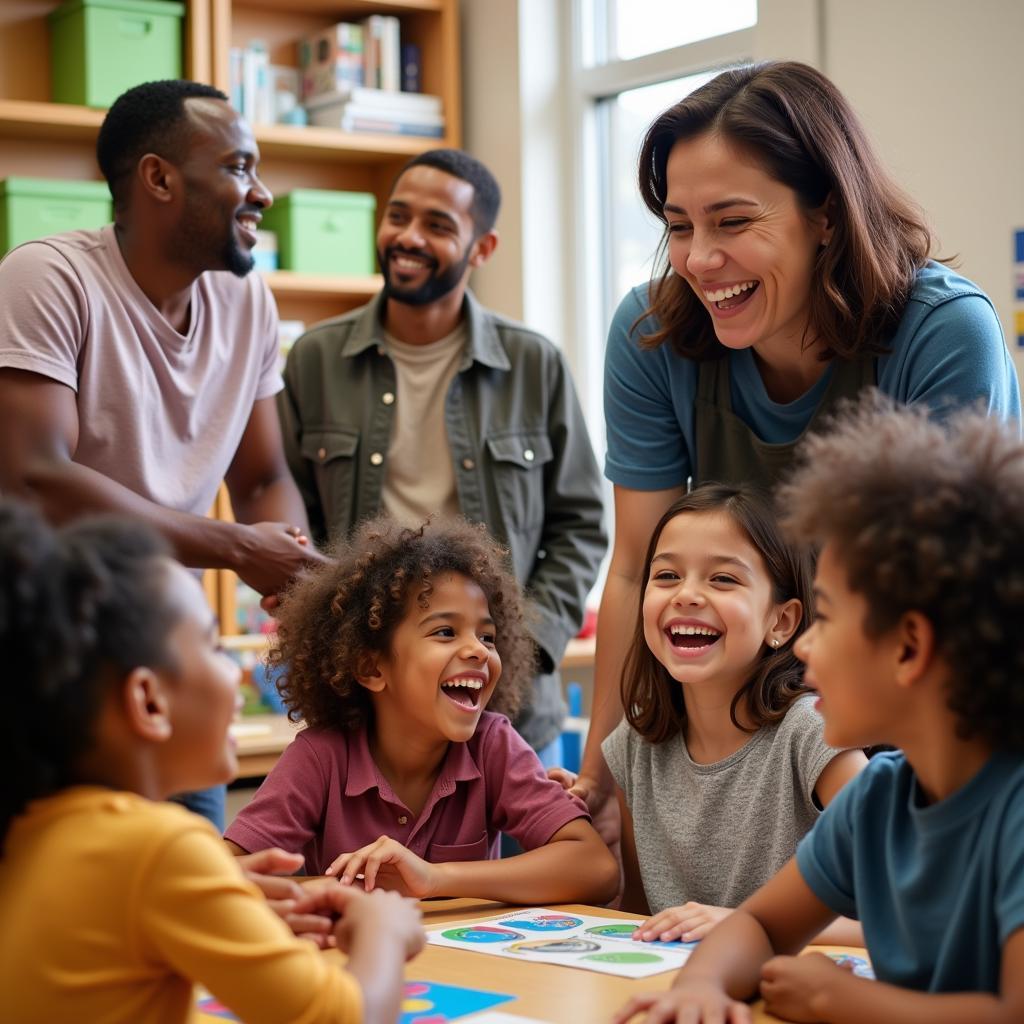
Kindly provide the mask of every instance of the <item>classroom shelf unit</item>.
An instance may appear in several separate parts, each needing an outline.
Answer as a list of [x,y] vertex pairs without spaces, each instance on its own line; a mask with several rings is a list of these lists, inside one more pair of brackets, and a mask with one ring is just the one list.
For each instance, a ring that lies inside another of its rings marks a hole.
[[[186,0],[183,48],[186,76],[228,90],[229,49],[260,38],[268,47],[272,64],[296,64],[296,40],[343,20],[360,20],[375,13],[400,17],[403,41],[418,44],[422,57],[422,90],[442,96],[447,129],[443,139],[353,133],[282,125],[258,125],[253,129],[262,154],[261,175],[272,192],[282,193],[294,188],[322,188],[372,192],[381,208],[399,168],[411,157],[432,147],[461,145],[461,91],[457,0]],[[50,102],[50,68],[47,17],[61,0],[3,0],[0,4],[0,178],[14,175],[85,180],[98,180],[93,145],[105,112],[85,107]],[[355,278],[278,272],[266,275],[283,319],[312,323],[362,304],[381,288],[378,275]],[[207,573],[206,590],[220,611],[225,633],[237,632],[230,606],[235,587],[233,573]],[[230,516],[226,495],[222,495],[212,514]]]

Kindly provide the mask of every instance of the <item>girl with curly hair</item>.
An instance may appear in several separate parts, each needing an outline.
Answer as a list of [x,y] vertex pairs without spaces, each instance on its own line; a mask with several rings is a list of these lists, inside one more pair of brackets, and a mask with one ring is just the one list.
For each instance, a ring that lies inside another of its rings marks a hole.
[[[653,915],[637,929],[637,940],[698,940],[788,860],[825,805],[867,762],[861,750],[840,751],[827,745],[792,646],[810,619],[810,561],[783,542],[772,511],[748,488],[709,483],[679,499],[661,516],[647,550],[641,600],[621,691],[627,719],[604,741],[603,750],[616,784],[623,824],[623,856],[626,884],[622,909]],[[828,939],[858,942],[855,926],[844,921]]]
[[[584,805],[546,777],[538,758],[508,721],[528,691],[534,668],[534,651],[525,626],[522,597],[500,550],[483,529],[460,521],[430,521],[418,529],[403,528],[385,516],[365,522],[350,542],[335,549],[335,559],[297,582],[283,597],[273,662],[285,667],[280,689],[292,717],[306,723],[255,796],[224,835],[236,854],[276,846],[304,854],[307,873],[336,875],[343,884],[393,888],[414,896],[475,896],[509,902],[605,902],[613,896],[619,879],[616,862],[589,823]],[[503,831],[515,838],[526,852],[497,863],[498,841]]]

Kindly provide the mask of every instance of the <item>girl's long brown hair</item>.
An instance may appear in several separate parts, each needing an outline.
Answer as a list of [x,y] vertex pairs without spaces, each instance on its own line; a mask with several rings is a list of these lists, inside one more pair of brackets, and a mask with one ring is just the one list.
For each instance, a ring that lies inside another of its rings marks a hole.
[[772,581],[774,602],[782,602],[796,597],[802,603],[800,624],[784,646],[774,650],[766,647],[749,680],[736,692],[730,707],[730,719],[741,729],[735,710],[745,700],[747,714],[756,728],[781,720],[794,700],[805,692],[802,666],[793,652],[793,644],[809,623],[812,606],[812,575],[809,555],[785,543],[771,509],[751,488],[709,482],[676,500],[663,515],[654,530],[647,552],[632,646],[626,660],[620,689],[628,723],[648,742],[661,743],[685,731],[686,715],[682,687],[656,658],[644,640],[643,599],[657,545],[665,526],[679,514],[726,512],[747,535],[762,557]]

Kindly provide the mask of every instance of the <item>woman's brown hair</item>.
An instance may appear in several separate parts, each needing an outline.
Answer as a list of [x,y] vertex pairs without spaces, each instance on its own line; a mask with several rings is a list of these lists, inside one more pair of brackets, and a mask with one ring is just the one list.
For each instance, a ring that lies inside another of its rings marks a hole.
[[793,644],[809,623],[812,606],[812,576],[809,556],[785,542],[770,507],[749,487],[707,483],[676,500],[658,521],[647,550],[633,642],[623,670],[621,693],[627,721],[648,743],[662,743],[685,730],[686,716],[682,687],[655,657],[644,638],[643,608],[644,592],[650,578],[651,563],[664,528],[676,516],[689,513],[725,513],[744,531],[762,558],[773,584],[773,599],[776,603],[798,598],[803,608],[798,628],[782,647],[774,650],[766,646],[749,680],[734,694],[729,713],[734,725],[742,729],[736,715],[737,706],[745,699],[747,715],[756,728],[781,720],[794,700],[805,691],[802,666],[793,652]]
[[332,560],[308,572],[284,594],[278,614],[277,644],[270,651],[270,662],[285,669],[277,685],[293,719],[303,719],[307,725],[353,731],[372,721],[372,701],[357,679],[367,654],[388,654],[396,627],[409,612],[412,600],[424,608],[436,582],[452,572],[469,578],[484,591],[495,626],[495,644],[503,669],[487,709],[513,716],[526,698],[535,673],[536,652],[524,620],[524,604],[519,586],[507,568],[504,550],[488,535],[484,527],[459,520],[430,520],[417,529],[404,528],[384,515],[361,523],[351,541],[334,547]]
[[726,70],[659,116],[647,129],[639,157],[639,189],[645,205],[665,226],[649,291],[649,307],[635,323],[634,329],[653,314],[658,328],[641,335],[642,347],[653,348],[667,341],[679,355],[698,360],[721,357],[725,351],[715,336],[711,318],[686,281],[673,272],[667,257],[668,234],[665,213],[668,156],[677,142],[712,133],[754,159],[769,176],[792,189],[806,211],[819,209],[827,202],[834,229],[827,247],[821,248],[815,261],[806,342],[821,341],[825,358],[883,353],[904,311],[916,274],[928,258],[933,239],[918,207],[894,184],[878,160],[857,117],[837,87],[821,73],[801,62],[767,62]]

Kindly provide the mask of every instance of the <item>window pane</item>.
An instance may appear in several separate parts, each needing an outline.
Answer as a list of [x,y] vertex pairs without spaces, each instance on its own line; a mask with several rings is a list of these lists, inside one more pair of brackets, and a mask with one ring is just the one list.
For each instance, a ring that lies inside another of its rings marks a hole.
[[607,134],[603,147],[609,165],[605,251],[607,263],[605,280],[611,294],[605,297],[609,316],[629,288],[650,279],[652,270],[652,260],[662,233],[662,226],[645,207],[640,198],[637,185],[637,159],[640,143],[647,128],[657,115],[711,79],[718,72],[708,72],[626,91],[600,102]]
[[610,58],[627,59],[696,42],[753,26],[757,23],[757,0],[716,0],[712,3],[695,0],[608,0],[610,7]]

